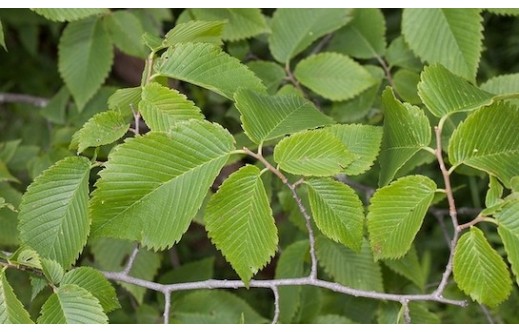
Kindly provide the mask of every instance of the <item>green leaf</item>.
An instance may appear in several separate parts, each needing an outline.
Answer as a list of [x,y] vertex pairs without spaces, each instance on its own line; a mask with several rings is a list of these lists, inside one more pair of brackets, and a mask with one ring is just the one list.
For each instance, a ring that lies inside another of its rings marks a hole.
[[475,227],[471,227],[469,232],[463,234],[459,240],[455,249],[453,267],[454,279],[459,287],[474,300],[481,304],[485,304],[492,307],[496,306],[509,297],[512,288],[512,284],[509,272],[505,263],[499,254],[494,250],[486,239],[482,231]]
[[62,22],[67,22],[76,21],[87,17],[109,13],[109,9],[97,8],[33,8],[31,10],[43,16],[49,20],[53,21]]
[[109,109],[114,110],[118,110],[124,116],[132,116],[134,111],[138,111],[138,106],[141,99],[142,87],[135,87],[133,88],[125,88],[116,90],[108,99],[108,105]]
[[514,199],[505,203],[501,210],[495,216],[499,226],[498,231],[504,245],[508,260],[510,262],[512,271],[516,278],[516,283],[519,284],[519,199]]
[[206,208],[205,215],[206,227],[209,236],[217,248],[221,250],[226,259],[233,267],[243,281],[247,285],[254,274],[268,263],[277,250],[278,239],[277,230],[263,182],[260,176],[260,170],[252,165],[246,165],[231,175],[222,185],[216,194],[212,196]]
[[418,94],[431,113],[439,118],[451,113],[460,112],[466,112],[474,110],[491,103],[494,95],[478,88],[469,83],[463,78],[452,73],[443,66],[439,64],[435,64],[425,68],[421,75],[421,80],[418,86]]
[[512,177],[510,183],[511,181],[511,188],[512,192],[519,192],[519,176],[516,176]]
[[276,10],[271,21],[271,28],[272,32],[269,38],[269,47],[272,54],[278,62],[285,63],[304,50],[319,38],[340,28],[350,21],[350,10],[346,9],[302,8],[298,9],[294,8],[281,8]]
[[[137,255],[130,271],[129,275],[139,279],[152,281],[157,274],[161,265],[161,256],[157,253],[147,250],[141,249]],[[135,299],[141,306],[144,302],[144,298],[145,294],[148,289],[140,286],[119,282]],[[126,258],[130,255],[133,250],[133,246],[127,253]]]
[[[500,95],[515,94],[519,93],[519,73],[514,74],[502,75],[492,78],[480,85],[480,88],[493,94]],[[515,106],[519,106],[519,100],[515,99],[516,100],[509,100],[509,102],[514,104]]]
[[398,101],[390,88],[386,88],[382,96],[382,100],[384,108],[384,129],[382,143],[382,149],[380,155],[380,164],[381,168],[379,182],[380,187],[386,185],[394,178],[396,173],[400,169],[418,152],[423,148],[429,145],[431,138],[431,129],[428,118],[420,108]]
[[93,295],[86,290],[76,285],[70,284],[59,287],[44,304],[41,310],[41,315],[38,319],[38,324],[97,324],[108,323],[108,319],[99,302]]
[[246,63],[247,65],[256,75],[258,77],[262,80],[263,84],[267,87],[267,92],[271,94],[275,93],[280,85],[286,77],[286,74],[283,68],[274,62],[258,60]]
[[350,248],[357,252],[360,251],[363,237],[364,215],[364,209],[362,203],[354,190],[346,185],[328,178],[306,180],[305,182],[309,187],[308,195],[313,216],[316,224],[323,234],[329,238]]
[[367,222],[371,245],[376,259],[385,258],[390,258],[394,259],[402,257],[408,252],[415,237],[422,224],[425,215],[433,198],[437,188],[435,183],[430,179],[424,176],[418,175],[414,175],[401,178],[393,182],[388,186],[378,189],[372,197],[367,218]]
[[418,95],[417,90],[417,85],[419,84],[420,78],[419,74],[413,71],[406,69],[399,69],[393,76],[393,81],[394,87],[398,95],[405,101],[412,104],[421,104],[421,100]]
[[0,182],[8,181],[11,182],[19,182],[19,180],[11,174],[7,166],[4,162],[0,160]]
[[332,314],[328,314],[326,315],[321,315],[316,317],[312,322],[314,324],[353,324],[355,323],[348,318],[340,315]]
[[3,28],[1,21],[0,22],[0,46],[2,46],[6,52],[7,50],[7,48],[5,43],[5,39],[4,35]]
[[55,260],[67,269],[76,261],[86,242],[89,231],[90,222],[87,208],[89,187],[90,163],[87,158],[77,157],[68,157],[61,160],[38,176],[28,188],[19,207],[19,227],[21,241],[34,249],[43,257]]
[[172,322],[176,323],[193,324],[214,324],[218,323],[231,324],[236,324],[241,322],[253,324],[266,323],[266,319],[258,314],[247,302],[237,296],[222,290],[197,290],[188,294],[172,304],[171,313],[172,311]]
[[5,272],[6,268],[0,269],[0,324],[29,324],[33,323],[28,312],[26,310],[16,296],[6,277]]
[[33,300],[48,286],[48,282],[45,278],[35,277],[30,277],[31,281],[31,289],[32,287],[31,294],[31,301],[35,301]]
[[167,47],[172,46],[178,43],[193,42],[212,43],[210,44],[221,45],[222,43],[222,35],[226,22],[222,21],[189,21],[189,22],[177,24],[176,26],[167,33],[162,44]]
[[403,276],[412,282],[422,290],[424,290],[427,276],[425,274],[418,258],[418,256],[414,246],[412,246],[410,250],[404,256],[399,259],[395,260],[394,259],[384,260],[383,263],[389,268],[398,274]]
[[399,36],[393,40],[389,46],[386,51],[385,58],[391,68],[398,67],[406,69],[413,71],[421,71],[422,65],[420,61],[409,48],[409,47],[402,36]]
[[55,261],[50,259],[42,258],[41,260],[41,264],[43,272],[46,278],[51,282],[56,285],[60,283],[63,278],[64,274],[64,272],[63,268],[59,263]]
[[482,47],[483,33],[482,19],[479,9],[457,9],[453,8],[441,9],[420,8],[418,9],[404,9],[402,19],[402,32],[409,46],[420,58],[431,63],[440,63],[452,72],[474,82],[479,63]]
[[260,9],[254,8],[195,8],[190,9],[196,19],[208,21],[227,21],[227,24],[223,28],[223,32],[222,39],[230,41],[235,41],[252,37],[269,31],[265,18],[262,14]]
[[197,85],[210,90],[227,98],[232,99],[234,93],[240,88],[246,88],[263,91],[265,88],[261,82],[246,66],[242,64],[236,59],[221,51],[221,49],[214,45],[205,43],[182,43],[168,49],[161,57],[156,66],[156,70],[158,74],[184,81]]
[[489,188],[486,195],[485,200],[485,206],[488,208],[493,206],[502,202],[503,189],[502,185],[499,182],[494,176],[490,176],[489,179]]
[[41,109],[40,114],[48,120],[53,123],[60,124],[65,124],[66,112],[70,97],[70,94],[66,87],[62,87],[52,98],[45,107]]
[[357,8],[353,10],[353,18],[351,22],[336,32],[330,42],[329,50],[346,54],[356,58],[367,59],[378,57],[384,54],[386,44],[385,35],[386,29],[384,16],[381,10],[376,8]]
[[151,130],[167,132],[178,122],[183,120],[196,119],[203,120],[204,116],[196,105],[184,95],[173,89],[170,89],[159,84],[152,82],[144,87],[142,91],[142,99],[139,105],[139,109],[144,119]]
[[41,263],[41,259],[38,253],[32,249],[31,249],[26,246],[23,246],[17,250],[9,259],[11,261],[16,263],[20,265],[26,266],[38,269],[42,269]]
[[229,154],[234,149],[232,136],[224,129],[218,125],[203,121],[191,120],[180,122],[169,134],[154,132],[135,138],[127,140],[109,155],[109,159],[96,184],[97,188],[94,192],[90,207],[92,222],[92,235],[112,237],[140,241],[143,245],[153,249],[163,249],[171,246],[180,240],[203,201],[208,189],[226,162]]
[[19,146],[22,141],[21,139],[17,139],[15,140],[5,141],[0,143],[0,160],[1,160],[6,163],[10,163],[12,159],[16,154]]
[[212,257],[207,257],[200,260],[188,262],[176,267],[174,269],[160,275],[159,280],[160,283],[167,284],[187,282],[201,281],[214,278],[214,274],[215,256],[210,256]]
[[348,151],[342,142],[328,131],[322,130],[315,130],[311,131],[300,132],[283,139],[275,146],[274,153],[274,160],[278,163],[280,168],[290,173],[307,176],[332,176],[341,173],[354,159],[354,155]]
[[377,83],[366,69],[347,56],[342,54],[325,52],[310,56],[298,63],[294,72],[295,77],[306,87],[325,98],[335,101],[341,101],[350,99]]
[[333,120],[322,113],[309,101],[296,95],[271,96],[250,90],[241,89],[235,94],[236,106],[241,114],[241,120],[246,134],[254,142],[259,144],[263,142],[277,138],[303,130],[334,123]]
[[450,161],[454,167],[464,164],[486,172],[498,178],[506,187],[510,189],[510,179],[519,174],[518,168],[519,162],[519,135],[516,134],[519,127],[519,110],[508,103],[499,102],[490,106],[482,108],[470,114],[467,118],[454,132],[449,142],[448,153]]
[[519,9],[517,8],[485,8],[485,10],[493,14],[499,15],[510,16],[519,16]]
[[132,12],[125,10],[115,11],[104,17],[104,22],[112,40],[116,47],[125,53],[132,56],[140,58],[145,58],[147,54],[147,50],[141,38],[144,33],[144,30],[138,18]]
[[120,112],[116,111],[105,111],[107,112],[98,113],[87,122],[78,132],[78,153],[81,153],[89,147],[96,147],[113,143],[114,142],[125,135],[131,125],[127,122],[126,122]]
[[336,102],[332,103],[332,107],[329,115],[339,122],[347,123],[358,122],[370,114],[373,110],[373,105],[378,95],[380,86],[380,82],[364,91],[354,98],[343,102]]
[[72,284],[76,285],[86,290],[99,300],[100,303],[103,308],[104,312],[110,312],[116,309],[120,308],[120,306],[115,290],[100,272],[93,268],[89,267],[80,267],[67,272],[64,276],[61,282],[61,285]]
[[11,210],[8,205],[11,205],[17,209],[21,200],[22,194],[17,190],[13,188],[7,183],[0,183],[0,196],[5,199],[5,204],[7,204],[7,208],[0,209],[0,229],[2,230],[0,233],[0,244],[3,245],[15,246],[19,244],[19,233],[17,229],[18,219],[18,213]]
[[319,262],[327,273],[337,282],[346,286],[358,289],[383,292],[382,274],[378,263],[374,262],[372,253],[366,240],[362,240],[362,247],[359,253],[357,253],[340,244],[334,242],[320,235],[316,240],[316,252]]
[[345,168],[344,173],[348,175],[358,175],[365,172],[371,168],[380,150],[383,132],[381,127],[367,125],[355,124],[347,125],[343,124],[339,124],[325,128],[324,130],[329,132],[341,141],[349,151],[354,154],[354,159],[352,163]]
[[98,90],[108,75],[113,62],[113,50],[110,38],[102,26],[102,22],[94,18],[71,23],[66,26],[61,36],[58,49],[59,49],[58,64],[59,71],[65,83],[75,100],[78,110],[81,111],[85,105],[94,95]]

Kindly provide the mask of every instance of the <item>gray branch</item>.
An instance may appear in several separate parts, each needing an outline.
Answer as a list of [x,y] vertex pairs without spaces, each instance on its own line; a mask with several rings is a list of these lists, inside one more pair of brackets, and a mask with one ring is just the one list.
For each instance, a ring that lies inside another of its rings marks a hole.
[[5,103],[20,103],[29,104],[38,107],[44,107],[48,105],[49,100],[45,98],[37,97],[29,95],[20,94],[12,93],[0,93],[0,104]]
[[274,315],[272,320],[272,324],[276,324],[278,322],[280,313],[279,298],[279,294],[278,287],[274,286],[272,289],[274,296]]

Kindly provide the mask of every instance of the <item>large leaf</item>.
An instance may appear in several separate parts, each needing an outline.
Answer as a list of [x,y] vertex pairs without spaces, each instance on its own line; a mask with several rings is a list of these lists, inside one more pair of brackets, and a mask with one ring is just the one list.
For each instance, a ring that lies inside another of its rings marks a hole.
[[334,123],[333,120],[322,113],[309,101],[296,95],[271,96],[250,90],[241,89],[235,94],[236,106],[241,114],[241,119],[245,132],[249,138],[258,144],[273,139],[277,138],[303,130]]
[[90,16],[104,14],[108,13],[110,11],[108,9],[96,8],[34,8],[30,9],[37,13],[52,21],[67,22],[79,20]]
[[90,292],[76,285],[71,284],[67,284],[58,288],[55,292],[44,304],[41,310],[41,315],[38,319],[38,324],[97,324],[108,323],[108,319],[99,302]]
[[377,82],[366,69],[345,55],[334,53],[320,53],[308,57],[297,64],[294,74],[296,78],[304,85],[325,98],[335,101],[341,101],[350,99],[356,96]]
[[87,158],[77,157],[67,157],[57,163],[37,177],[27,190],[20,205],[19,224],[20,237],[23,242],[38,252],[40,256],[55,260],[66,268],[74,263],[86,242],[89,231],[90,221],[88,217],[88,202],[90,163]]
[[6,268],[0,269],[0,324],[28,324],[33,323],[28,312],[25,309],[22,304],[18,299],[12,288],[8,282],[5,273]]
[[89,147],[96,147],[112,143],[120,138],[128,131],[130,124],[126,122],[120,112],[116,111],[108,111],[106,112],[98,113],[88,121],[78,133],[78,153],[82,152]]
[[431,63],[440,63],[452,72],[469,80],[473,81],[475,78],[482,49],[483,30],[482,19],[479,9],[456,9],[452,8],[442,9],[418,8],[420,9],[404,9],[402,20],[402,32],[409,46],[420,58]]
[[508,297],[512,289],[512,283],[509,272],[505,263],[501,257],[491,246],[486,239],[482,231],[475,227],[471,227],[470,231],[461,236],[455,249],[453,268],[454,279],[461,290],[462,290],[477,302],[491,306],[496,306]]
[[125,53],[135,57],[145,58],[147,54],[146,48],[140,37],[144,34],[144,30],[137,16],[131,12],[126,10],[116,11],[105,17],[105,23],[112,40],[116,47]]
[[354,159],[354,155],[348,151],[342,142],[329,132],[322,130],[313,130],[294,134],[282,140],[275,146],[274,153],[274,160],[278,163],[280,168],[290,173],[308,176],[331,176],[341,173]]
[[451,113],[465,111],[470,111],[479,108],[492,102],[493,95],[474,86],[461,77],[453,74],[443,66],[439,64],[435,64],[425,68],[421,75],[421,80],[418,86],[418,93],[421,99],[433,115],[439,118]]
[[175,27],[166,34],[163,44],[165,46],[173,46],[174,44],[188,42],[196,42],[211,43],[217,45],[221,45],[222,43],[221,39],[223,30],[226,23],[223,21],[189,21],[189,22],[177,24]]
[[325,130],[331,133],[343,143],[349,151],[355,155],[353,162],[344,170],[344,173],[348,175],[356,175],[364,173],[371,168],[380,150],[383,131],[381,127],[367,125],[355,124],[348,125],[342,124],[326,127]]
[[316,240],[316,251],[319,262],[327,273],[337,282],[346,286],[358,289],[383,292],[382,274],[379,265],[374,261],[372,252],[367,241],[363,240],[361,249],[358,253],[342,245],[329,240],[323,236],[319,236]]
[[224,40],[235,41],[255,36],[269,31],[265,18],[262,14],[260,9],[254,8],[193,8],[191,11],[197,19],[209,21],[228,21],[224,27],[222,36]]
[[64,30],[60,38],[59,47],[58,65],[59,71],[64,80],[76,103],[79,112],[85,105],[98,90],[108,75],[113,61],[113,50],[110,38],[104,29],[101,21],[94,18],[70,23]]
[[140,241],[143,245],[155,249],[164,249],[178,242],[202,203],[208,189],[228,159],[228,155],[233,149],[233,138],[227,131],[218,125],[203,121],[191,120],[181,122],[171,130],[171,134],[152,132],[144,136],[128,140],[111,153],[105,169],[101,172],[91,202],[92,234],[96,236],[106,236]]
[[[519,73],[514,74],[502,75],[492,78],[480,85],[480,88],[491,93],[499,95],[514,94],[519,93]],[[516,99],[508,101],[519,107],[519,100]]]
[[346,9],[302,8],[298,9],[294,8],[282,8],[276,10],[272,18],[271,25],[272,32],[269,38],[269,47],[272,54],[278,62],[285,63],[312,44],[315,40],[344,26],[350,19],[349,15],[350,11]]
[[247,165],[231,175],[222,185],[216,194],[212,196],[206,208],[205,215],[206,228],[212,241],[222,252],[225,257],[231,264],[245,284],[248,284],[253,275],[268,263],[276,251],[278,242],[277,230],[263,182],[260,176],[260,171],[256,166]]
[[470,114],[467,118],[454,132],[451,138],[448,149],[450,162],[455,166],[463,164],[482,170],[498,178],[506,187],[510,189],[510,178],[519,175],[519,135],[516,134],[519,127],[519,110],[510,104],[501,102],[480,109]]
[[353,12],[353,18],[351,22],[336,32],[330,43],[328,50],[344,53],[356,58],[368,59],[378,57],[384,54],[386,44],[385,35],[386,29],[384,16],[381,10],[376,8],[356,8]]
[[495,217],[499,225],[498,232],[504,245],[507,255],[508,260],[511,264],[512,270],[516,278],[517,285],[519,282],[519,199],[514,199],[506,203]]
[[418,175],[400,178],[388,186],[378,189],[372,197],[367,218],[368,229],[370,236],[370,241],[374,254],[377,259],[384,258],[400,258],[408,252],[415,237],[422,224],[425,215],[434,196],[436,188],[436,184],[430,179],[424,176]]
[[396,99],[391,89],[387,88],[382,95],[382,100],[384,107],[384,130],[382,142],[382,149],[380,155],[380,162],[381,168],[379,180],[379,186],[387,185],[394,177],[398,170],[404,166],[415,154],[423,148],[429,145],[431,138],[431,129],[428,118],[420,108],[406,103],[402,103]]
[[202,120],[204,117],[199,108],[184,95],[175,90],[163,86],[157,83],[150,83],[143,88],[142,95],[142,99],[139,105],[139,109],[147,125],[153,130],[166,132],[170,130],[173,125],[179,121],[194,119]]
[[359,251],[361,247],[363,235],[364,217],[364,209],[361,201],[353,189],[344,184],[328,178],[322,178],[318,179],[310,179],[305,182],[309,187],[308,194],[313,217],[318,227],[324,235],[333,240],[347,246],[355,251]]
[[246,66],[242,64],[236,59],[221,51],[221,49],[213,44],[201,43],[181,43],[168,49],[157,63],[156,69],[159,74],[176,79],[182,80],[202,87],[210,90],[230,99],[232,99],[234,93],[240,88],[246,88],[263,91],[265,88],[261,82]]

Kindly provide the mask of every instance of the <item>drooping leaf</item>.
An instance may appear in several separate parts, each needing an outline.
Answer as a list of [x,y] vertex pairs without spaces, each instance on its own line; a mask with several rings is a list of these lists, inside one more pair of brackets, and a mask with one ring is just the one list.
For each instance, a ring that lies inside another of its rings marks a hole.
[[253,275],[267,264],[276,251],[278,242],[277,230],[263,182],[260,176],[260,169],[252,165],[247,165],[231,175],[222,185],[216,194],[212,196],[206,208],[205,214],[206,228],[212,241],[231,264],[244,283],[248,284]]
[[501,184],[499,182],[494,176],[490,176],[489,179],[489,188],[486,195],[485,200],[485,206],[488,208],[493,206],[501,202],[502,202],[503,188]]
[[452,73],[443,66],[439,64],[435,64],[425,68],[421,75],[421,80],[418,86],[418,94],[431,113],[437,117],[441,117],[456,112],[466,112],[471,111],[491,103],[494,95],[478,88],[469,83],[463,78]]
[[316,224],[323,234],[329,238],[350,248],[355,251],[360,251],[363,237],[364,215],[364,209],[361,201],[353,189],[346,185],[328,178],[319,178],[305,181],[309,188],[309,199],[313,217]]
[[381,10],[376,8],[357,8],[353,10],[353,19],[345,26],[337,31],[330,42],[328,50],[347,54],[355,58],[368,59],[380,56],[384,54],[386,45],[385,33],[386,29],[384,16]]
[[48,285],[48,281],[44,278],[36,277],[31,277],[31,289],[32,287],[31,294],[31,301],[35,301],[34,300],[38,294],[42,292]]
[[112,40],[116,47],[125,53],[132,56],[140,58],[145,58],[147,54],[147,50],[141,38],[145,31],[136,15],[129,11],[125,10],[112,12],[110,15],[105,15],[104,22]]
[[9,182],[19,182],[19,180],[15,177],[12,175],[7,166],[4,162],[0,160],[0,182],[8,181]]
[[347,166],[353,162],[354,156],[351,152],[347,150],[340,140],[326,130],[314,130],[296,133],[282,140],[275,146],[274,153],[274,161],[278,163],[280,168],[290,173],[308,176],[331,176],[341,173]]
[[108,323],[108,319],[99,302],[92,294],[83,288],[72,284],[67,284],[58,288],[55,292],[44,304],[42,308],[40,317],[38,319],[38,324],[99,324]]
[[101,21],[94,18],[70,23],[66,27],[61,36],[58,49],[59,49],[58,64],[59,71],[66,85],[74,98],[79,112],[98,90],[108,75],[113,61],[113,50],[110,38],[104,29]]
[[517,284],[519,284],[519,199],[514,199],[507,202],[495,216],[496,219],[499,225],[498,232],[504,245],[507,254],[507,258],[511,265],[512,271],[515,276]]
[[112,286],[98,270],[90,267],[80,267],[67,272],[64,276],[61,282],[61,285],[72,284],[79,286],[89,292],[98,299],[105,313],[120,308],[120,305],[115,290]]
[[479,9],[460,9],[452,8],[442,9],[418,8],[416,9],[404,9],[402,19],[402,32],[410,48],[421,58],[430,63],[440,63],[452,72],[474,82],[482,49],[483,31],[482,20]]
[[420,108],[406,103],[399,102],[395,97],[391,89],[387,87],[382,96],[382,100],[384,107],[384,128],[380,158],[381,172],[380,170],[379,185],[382,186],[387,185],[394,177],[398,170],[404,166],[414,155],[424,147],[429,145],[431,138],[431,128],[428,119]]
[[510,179],[519,174],[519,136],[516,131],[519,126],[519,110],[510,104],[503,102],[499,102],[490,106],[482,108],[470,114],[467,118],[454,132],[450,140],[448,149],[449,159],[453,166],[464,164],[486,172],[498,178],[506,187],[510,189]]
[[352,163],[345,168],[344,173],[348,175],[358,175],[363,173],[370,169],[374,162],[380,150],[383,132],[381,127],[367,125],[355,124],[347,125],[343,124],[339,124],[328,127],[324,129],[332,134],[342,142],[348,150],[354,154],[354,159]]
[[262,14],[260,9],[254,8],[194,8],[190,10],[196,18],[196,19],[210,21],[228,21],[223,28],[222,39],[230,41],[235,41],[252,37],[269,31],[265,18]]
[[422,102],[418,95],[417,90],[417,85],[419,84],[420,78],[419,74],[413,71],[406,69],[399,69],[393,76],[393,83],[395,90],[402,100],[411,104],[421,104]]
[[261,79],[263,83],[267,88],[267,92],[271,93],[271,94],[275,93],[285,77],[287,76],[283,68],[274,62],[258,60],[247,63],[247,66]]
[[105,111],[107,112],[98,113],[93,117],[79,130],[77,138],[78,140],[78,153],[81,153],[89,147],[96,147],[113,143],[124,135],[128,131],[130,124],[126,122],[120,112],[116,111]]
[[485,304],[493,307],[505,300],[509,296],[512,289],[512,283],[509,272],[505,263],[499,254],[494,250],[486,239],[483,232],[475,227],[471,227],[469,232],[463,234],[459,240],[455,249],[453,268],[454,279],[461,290],[462,290],[478,303]]
[[342,54],[325,52],[310,56],[298,63],[294,72],[295,77],[304,85],[316,93],[328,99],[335,101],[341,101],[351,99],[377,82],[365,68],[360,65],[347,56]]
[[344,9],[328,9],[322,8],[318,9],[314,8],[281,8],[276,10],[271,21],[271,28],[272,32],[269,38],[269,47],[272,54],[278,62],[285,63],[312,44],[317,39],[340,28],[350,21],[350,10]]
[[51,99],[47,105],[43,108],[42,108],[40,112],[45,118],[54,123],[60,124],[64,124],[65,122],[66,111],[70,97],[70,94],[66,87],[62,87]]
[[20,205],[19,224],[20,237],[22,242],[34,249],[43,257],[55,260],[64,267],[67,268],[75,262],[87,240],[90,222],[87,209],[88,203],[90,164],[87,158],[77,157],[67,157],[57,163],[37,177],[27,190]]
[[383,262],[387,267],[411,281],[422,290],[424,289],[427,276],[425,274],[419,261],[417,253],[413,245],[410,250],[401,258],[396,260],[392,259],[384,260]]
[[[519,73],[514,74],[510,74],[497,76],[492,78],[480,85],[481,89],[497,95],[515,94],[519,93]],[[508,101],[519,107],[519,99],[512,99]]]
[[23,305],[18,299],[12,288],[8,282],[5,273],[6,268],[0,269],[0,324],[29,324],[33,323],[28,312],[26,310]]
[[372,197],[367,218],[367,222],[371,245],[376,259],[387,258],[393,259],[402,257],[408,252],[415,237],[422,224],[425,215],[434,196],[436,185],[432,180],[424,176],[417,175],[400,178],[387,186],[378,189]]
[[198,107],[184,95],[173,89],[170,89],[157,83],[150,83],[143,88],[142,95],[142,99],[139,105],[139,109],[147,125],[153,130],[167,132],[171,129],[173,125],[179,121],[194,119],[203,120],[203,115]]
[[218,125],[203,121],[191,120],[181,122],[171,130],[171,134],[152,132],[147,135],[128,140],[111,153],[105,169],[101,172],[91,202],[92,234],[96,236],[106,236],[139,241],[145,246],[154,249],[168,248],[178,241],[201,205],[208,189],[227,160],[229,152],[233,150],[233,138],[227,131]]
[[62,280],[64,275],[64,271],[62,266],[57,262],[53,260],[44,258],[42,258],[41,261],[42,270],[46,278],[51,282],[56,285],[60,283]]
[[383,291],[382,275],[379,264],[374,261],[372,252],[367,241],[363,239],[362,243],[362,247],[359,253],[347,248],[341,244],[336,243],[320,235],[316,240],[316,253],[320,263],[328,274],[337,282],[346,286],[358,289],[376,291]]
[[167,47],[172,46],[178,43],[193,42],[211,43],[217,45],[222,45],[222,35],[226,22],[224,21],[189,21],[189,22],[177,24],[174,28],[167,33],[162,44]]
[[296,95],[274,96],[263,94],[250,90],[241,89],[235,94],[236,106],[241,114],[241,119],[245,132],[250,139],[258,144],[269,140],[277,138],[303,130],[334,123],[334,121],[319,111],[312,103],[305,99]]
[[169,48],[161,57],[156,66],[157,72],[161,75],[181,80],[203,87],[219,94],[231,100],[234,93],[240,88],[247,88],[259,91],[266,90],[261,81],[246,66],[242,64],[236,59],[221,51],[221,49],[213,44],[203,43],[180,43],[175,46]]
[[141,99],[142,89],[141,87],[136,87],[132,88],[125,88],[116,90],[108,99],[108,105],[109,109],[114,110],[118,110],[124,116],[131,116],[133,113],[138,111],[138,106]]
[[91,16],[104,14],[109,13],[109,9],[97,8],[33,8],[31,10],[43,16],[49,20],[53,21],[64,22],[68,22],[75,21]]
[[393,40],[389,46],[386,51],[385,58],[391,68],[398,67],[407,69],[413,71],[420,71],[423,66],[420,61],[410,49],[402,36],[399,36]]

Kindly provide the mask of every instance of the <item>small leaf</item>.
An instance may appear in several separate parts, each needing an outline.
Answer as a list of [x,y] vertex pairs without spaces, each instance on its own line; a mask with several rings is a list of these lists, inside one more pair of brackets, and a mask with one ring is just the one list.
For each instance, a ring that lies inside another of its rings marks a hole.
[[120,112],[116,111],[105,111],[107,112],[102,112],[95,115],[86,123],[83,126],[78,133],[78,153],[81,153],[89,147],[96,147],[113,143],[120,138],[128,131],[130,124],[126,122]]
[[19,182],[19,180],[11,174],[11,173],[4,162],[0,160],[0,183],[5,181],[12,182]]
[[287,63],[291,59],[309,46],[317,39],[340,28],[350,21],[350,10],[346,9],[302,8],[298,9],[294,8],[281,8],[276,10],[271,21],[271,28],[272,32],[269,38],[269,47],[272,54],[277,61],[283,63]]
[[328,99],[335,101],[341,101],[351,99],[377,82],[365,68],[360,65],[347,56],[336,53],[320,53],[308,57],[298,63],[294,72],[295,77],[304,85],[316,93]]
[[153,130],[166,132],[170,130],[174,124],[180,121],[194,119],[203,120],[203,115],[198,107],[184,95],[173,89],[170,89],[159,84],[152,82],[144,87],[142,94],[142,99],[139,105],[139,109],[147,125]]
[[167,33],[162,44],[167,47],[172,46],[178,43],[193,42],[212,43],[210,44],[221,45],[222,33],[226,23],[225,21],[189,21],[189,22],[177,24],[176,26]]
[[399,69],[393,76],[393,83],[396,91],[401,98],[405,101],[412,104],[421,104],[422,102],[418,95],[417,90],[417,85],[419,84],[420,78],[419,74],[414,71],[409,70],[405,69]]
[[147,50],[141,38],[145,31],[136,15],[129,11],[125,10],[121,10],[110,13],[112,14],[104,16],[104,21],[107,31],[110,33],[111,39],[117,48],[129,55],[140,58],[145,58],[147,54]]
[[391,259],[385,260],[383,261],[386,266],[398,274],[399,274],[411,281],[422,290],[424,290],[427,276],[425,274],[418,258],[418,255],[413,245],[406,255],[397,260]]
[[53,123],[60,124],[65,124],[66,112],[70,97],[70,94],[66,87],[62,87],[51,99],[45,107],[41,109],[40,114],[48,120]]
[[486,195],[485,200],[485,206],[488,208],[493,206],[502,202],[503,189],[502,185],[499,182],[494,176],[490,176],[489,179],[489,188]]
[[389,46],[386,51],[385,58],[391,68],[398,67],[407,69],[413,71],[420,71],[423,66],[420,61],[409,48],[409,47],[402,36],[399,36],[393,40]]
[[260,143],[294,133],[300,130],[309,129],[333,123],[333,120],[321,113],[312,103],[305,99],[296,95],[274,96],[263,94],[250,90],[241,89],[235,94],[236,106],[241,114],[241,120],[246,134],[256,143]]
[[256,75],[258,77],[262,80],[263,84],[267,87],[267,92],[272,94],[276,92],[279,86],[283,81],[286,76],[286,74],[283,68],[274,62],[258,60],[248,62],[247,65]]
[[305,182],[309,187],[309,199],[313,217],[318,227],[324,235],[333,240],[347,246],[355,251],[359,251],[361,247],[363,235],[364,218],[364,209],[362,203],[354,190],[346,185],[328,178],[306,180]]
[[41,264],[43,272],[46,278],[51,282],[56,285],[60,283],[63,278],[64,274],[64,272],[63,268],[59,263],[55,261],[50,259],[42,258],[41,260]]
[[510,262],[512,271],[515,276],[517,285],[519,285],[519,199],[514,199],[505,203],[501,210],[495,216],[499,226],[498,231],[504,245],[508,260]]
[[212,196],[206,208],[205,217],[207,231],[210,238],[217,248],[221,250],[227,261],[229,261],[244,283],[247,285],[254,274],[268,263],[277,250],[278,236],[265,188],[260,176],[260,170],[252,165],[246,165],[229,177],[222,185],[216,194]]
[[41,257],[55,260],[66,268],[70,267],[76,260],[86,242],[90,225],[87,208],[89,187],[90,163],[88,159],[80,157],[67,157],[57,163],[37,177],[27,190],[20,205],[19,222],[20,239],[38,252]]
[[278,163],[280,168],[290,173],[307,176],[331,176],[341,173],[354,159],[354,155],[346,149],[342,142],[330,133],[323,130],[315,130],[296,133],[282,140],[275,146],[274,153],[274,160]]
[[[519,93],[519,73],[514,74],[510,74],[497,76],[492,78],[480,85],[480,88],[493,94],[500,95],[515,94]],[[516,99],[512,99],[508,101],[516,106],[519,106],[519,100]]]
[[494,307],[509,297],[512,288],[512,284],[509,272],[505,263],[501,257],[491,246],[486,239],[482,231],[475,227],[471,227],[469,232],[463,234],[459,240],[455,249],[453,268],[454,278],[459,288],[480,304],[484,304]]
[[87,17],[109,13],[109,9],[95,8],[33,8],[31,10],[43,16],[49,20],[53,21],[62,22],[67,22],[76,21]]
[[16,296],[6,277],[5,272],[6,268],[0,269],[0,324],[29,324],[33,323],[28,312],[26,310]]
[[505,187],[510,188],[510,182],[511,178],[518,175],[519,155],[519,135],[516,134],[519,127],[519,110],[508,103],[499,102],[487,107],[482,108],[470,114],[467,118],[454,132],[449,142],[448,153],[450,161],[454,167],[464,164],[486,172],[496,177],[503,183]]
[[113,51],[111,42],[109,36],[103,28],[101,21],[94,18],[68,24],[62,33],[59,44],[58,69],[66,85],[74,98],[79,112],[98,90],[108,75],[113,61]]
[[38,319],[38,324],[97,324],[108,323],[108,319],[97,299],[90,293],[86,290],[76,285],[69,284],[59,287],[55,292],[43,305],[41,311],[41,315]]
[[0,46],[2,46],[3,47],[5,51],[7,51],[7,47],[6,47],[4,34],[3,27],[1,21],[0,22]]
[[125,88],[116,90],[108,99],[108,105],[109,109],[113,110],[117,110],[124,116],[132,116],[134,111],[135,113],[138,109],[138,106],[141,99],[142,87],[136,87],[132,88]]
[[425,215],[431,203],[437,188],[435,183],[430,179],[424,176],[418,175],[401,178],[393,182],[388,186],[378,189],[372,197],[367,218],[368,229],[370,236],[370,242],[376,259],[385,258],[399,258],[403,256],[408,252],[415,237],[422,224]]
[[232,99],[234,93],[240,88],[247,88],[262,91],[266,89],[259,79],[245,66],[236,59],[221,51],[221,49],[214,45],[205,43],[182,43],[169,48],[161,57],[156,66],[156,70],[158,74],[184,81],[197,85],[210,90],[227,98]]
[[11,261],[21,265],[30,267],[38,269],[42,269],[41,259],[38,253],[32,249],[25,247],[27,246],[23,246],[17,250],[9,259]]

